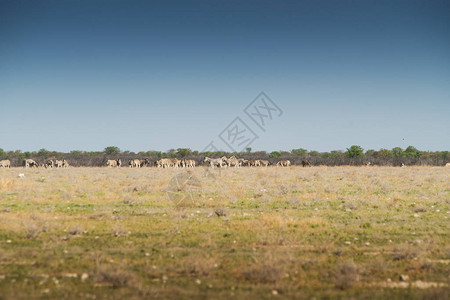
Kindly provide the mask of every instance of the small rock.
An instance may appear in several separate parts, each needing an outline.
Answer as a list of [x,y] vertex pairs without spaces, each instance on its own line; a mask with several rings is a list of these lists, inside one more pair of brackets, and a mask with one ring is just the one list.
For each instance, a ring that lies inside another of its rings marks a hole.
[[201,280],[200,279],[196,279],[195,283],[196,281],[196,284],[200,285],[201,284]]
[[84,281],[87,279],[88,279],[89,275],[87,273],[83,273],[81,276],[81,280]]
[[370,246],[370,243],[368,242],[365,243],[366,246]]
[[352,243],[349,241],[345,241],[344,244],[349,245]]
[[416,218],[421,217],[417,214],[412,215]]
[[7,240],[6,243],[11,243],[12,241],[11,240]]
[[278,295],[278,291],[276,290],[272,290],[272,294],[274,295]]
[[69,278],[76,278],[79,276],[75,273],[66,273],[64,276],[64,277]]
[[399,279],[402,281],[409,281],[409,276],[407,275],[402,275],[404,274],[400,275]]

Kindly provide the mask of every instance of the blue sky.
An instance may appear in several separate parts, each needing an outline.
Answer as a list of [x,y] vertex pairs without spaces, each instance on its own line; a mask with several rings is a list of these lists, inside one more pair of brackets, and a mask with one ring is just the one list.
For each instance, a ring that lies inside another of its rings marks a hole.
[[[251,1],[195,1],[191,3],[171,1],[0,1],[0,149],[31,151],[43,148],[61,151],[80,150],[101,150],[111,144],[130,151],[165,150],[181,147],[201,150],[212,140],[218,141],[217,147],[227,150],[216,136],[238,115],[260,136],[251,146],[255,150],[289,150],[296,148],[324,151],[345,148],[355,144],[370,149],[414,146],[422,150],[450,150],[450,1]],[[268,124],[265,133],[258,129],[242,111],[262,90],[284,111],[283,115]]]

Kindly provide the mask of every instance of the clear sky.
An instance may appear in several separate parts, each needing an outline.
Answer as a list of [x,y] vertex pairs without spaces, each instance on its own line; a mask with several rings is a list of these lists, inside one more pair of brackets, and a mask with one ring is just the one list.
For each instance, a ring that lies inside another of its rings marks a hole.
[[[0,0],[0,149],[34,151],[43,148],[60,151],[81,150],[101,150],[110,145],[133,151],[163,150],[182,147],[201,150],[212,140],[219,141],[217,147],[227,150],[217,137],[227,125],[238,116],[260,137],[250,146],[255,150],[289,150],[296,148],[323,151],[342,149],[354,144],[370,149],[414,146],[422,150],[450,150],[450,1],[364,1],[93,1],[38,1]],[[242,111],[262,90],[284,111],[281,116],[272,120],[264,133]]]

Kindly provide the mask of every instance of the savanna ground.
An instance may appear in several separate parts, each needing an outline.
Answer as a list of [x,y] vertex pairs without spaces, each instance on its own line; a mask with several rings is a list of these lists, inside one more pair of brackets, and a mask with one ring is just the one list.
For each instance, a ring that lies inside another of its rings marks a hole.
[[[213,299],[243,298],[254,299],[275,298],[310,299],[335,298],[382,299],[388,298],[446,299],[450,292],[450,168],[436,167],[333,167],[249,168],[214,170],[201,167],[192,170],[144,168],[140,169],[77,168],[61,169],[0,169],[0,299],[123,299],[196,298]],[[25,178],[18,178],[18,173],[25,173]]]

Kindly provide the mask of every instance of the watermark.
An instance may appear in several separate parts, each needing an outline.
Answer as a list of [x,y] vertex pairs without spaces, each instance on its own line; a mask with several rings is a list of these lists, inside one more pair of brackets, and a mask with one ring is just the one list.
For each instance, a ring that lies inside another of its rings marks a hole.
[[195,204],[196,199],[199,199],[202,193],[202,185],[200,180],[189,171],[180,173],[171,178],[167,187],[166,192],[169,199],[174,202],[175,206],[186,206]]
[[277,117],[282,117],[283,111],[263,92],[261,92],[244,110],[247,116],[256,123],[261,130],[266,131],[266,127],[270,121]]
[[[214,139],[200,152],[212,152],[223,151],[220,145],[226,146],[226,152],[242,152],[248,148],[249,148],[252,143],[259,138],[257,131],[266,132],[267,126],[274,120],[282,116],[283,112],[279,106],[269,97],[263,91],[243,109],[244,116],[237,116],[217,135],[218,139]],[[248,125],[248,118],[252,121]]]
[[237,117],[219,134],[219,138],[234,152],[239,152],[235,149],[244,149],[251,145],[258,137],[254,131],[239,117]]

